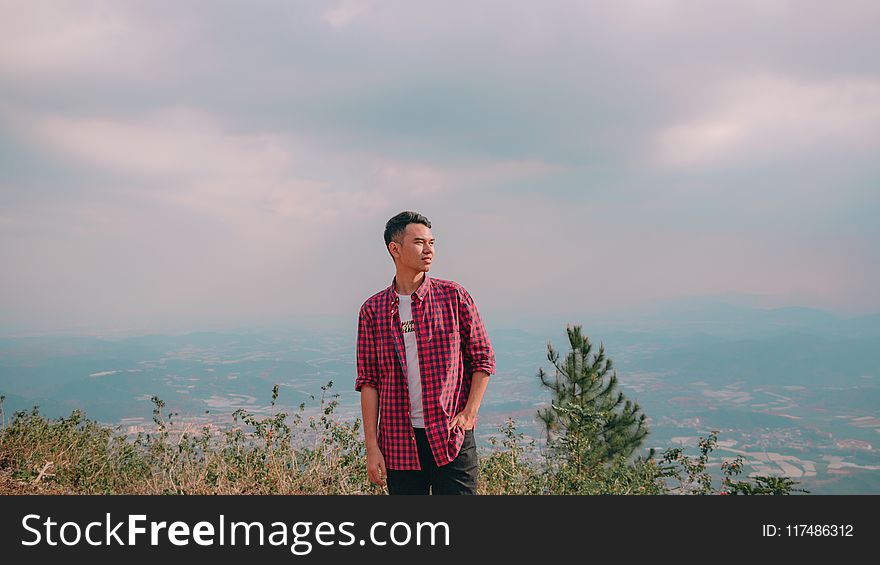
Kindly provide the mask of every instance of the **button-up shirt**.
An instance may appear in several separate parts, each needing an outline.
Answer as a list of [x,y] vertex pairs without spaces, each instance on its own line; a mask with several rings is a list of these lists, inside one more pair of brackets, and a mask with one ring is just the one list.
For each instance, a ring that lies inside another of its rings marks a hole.
[[[423,411],[426,433],[436,464],[441,467],[456,458],[464,439],[464,430],[457,426],[449,430],[449,421],[467,405],[474,371],[495,374],[495,356],[486,331],[472,297],[459,283],[430,277],[425,274],[423,282],[412,294],[412,317],[416,335],[422,390]],[[364,385],[377,388],[379,400],[378,445],[384,457],[387,468],[399,470],[420,470],[417,448],[410,417],[410,405],[407,382],[406,353],[398,308],[399,300],[393,279],[390,286],[366,300],[359,311],[357,347],[357,374],[355,389],[359,392]]]

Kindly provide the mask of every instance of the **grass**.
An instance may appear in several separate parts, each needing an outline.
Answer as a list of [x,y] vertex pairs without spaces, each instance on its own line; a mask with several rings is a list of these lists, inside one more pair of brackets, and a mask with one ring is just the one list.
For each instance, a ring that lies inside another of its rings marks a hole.
[[[76,410],[68,418],[47,419],[35,409],[15,413],[11,421],[4,419],[0,433],[0,494],[332,494],[377,495],[386,491],[368,482],[360,420],[344,421],[334,415],[338,404],[330,382],[322,388],[317,415],[307,416],[304,403],[294,414],[279,411],[262,419],[243,409],[233,412],[229,425],[223,428],[174,426],[174,412],[164,413],[165,402],[153,396],[153,430],[130,438],[117,429],[88,419]],[[670,451],[663,460],[615,461],[575,473],[567,462],[541,452],[533,440],[527,441],[510,419],[490,441],[490,448],[480,452],[480,494],[659,494],[676,492],[766,494],[787,494],[793,482],[776,484],[776,489],[753,488],[748,484],[731,482],[729,473],[720,490],[714,488],[704,466],[714,441],[714,435],[696,459],[687,458],[679,451]],[[276,407],[278,385],[272,393],[272,408]],[[670,487],[670,479],[679,481],[678,487]],[[739,470],[732,464],[730,474]]]

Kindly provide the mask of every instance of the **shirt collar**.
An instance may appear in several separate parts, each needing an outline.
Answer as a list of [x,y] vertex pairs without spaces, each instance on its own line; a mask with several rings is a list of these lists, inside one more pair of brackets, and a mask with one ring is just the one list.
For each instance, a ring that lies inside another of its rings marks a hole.
[[[420,301],[424,300],[429,290],[431,283],[430,277],[425,272],[423,281],[417,289],[413,292],[412,297],[416,298]],[[397,305],[399,302],[399,296],[395,288],[395,277],[392,278],[391,284],[387,289],[392,305]]]

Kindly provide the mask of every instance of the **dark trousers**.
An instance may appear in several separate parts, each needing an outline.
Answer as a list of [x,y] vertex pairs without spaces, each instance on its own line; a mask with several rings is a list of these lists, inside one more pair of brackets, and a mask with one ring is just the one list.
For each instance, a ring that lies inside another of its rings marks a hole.
[[477,491],[478,461],[473,430],[466,430],[463,444],[457,457],[446,465],[438,467],[434,460],[424,428],[413,428],[416,440],[421,470],[399,470],[387,469],[387,487],[390,495],[426,495],[430,493],[437,495],[475,495]]

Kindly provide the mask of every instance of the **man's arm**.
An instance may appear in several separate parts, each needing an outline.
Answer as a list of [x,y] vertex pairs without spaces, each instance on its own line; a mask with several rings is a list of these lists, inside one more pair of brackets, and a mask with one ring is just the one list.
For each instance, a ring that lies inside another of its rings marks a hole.
[[384,458],[378,446],[378,428],[379,406],[378,393],[379,371],[375,340],[368,308],[362,307],[359,314],[358,331],[356,352],[357,374],[355,389],[361,393],[361,403],[364,426],[364,433],[367,456],[367,470],[371,482],[380,486],[385,484],[386,470]]
[[467,402],[463,410],[450,421],[449,427],[460,426],[466,430],[475,428],[477,415],[484,394],[488,384],[489,375],[495,373],[495,355],[483,323],[475,303],[469,293],[462,287],[459,308],[459,324],[461,335],[461,348],[465,370],[472,371],[471,386]]
[[364,425],[364,433],[367,456],[367,468],[369,477],[372,483],[382,486],[385,484],[386,471],[384,457],[378,447],[378,417],[379,413],[378,392],[376,388],[364,384],[361,388],[361,406]]

